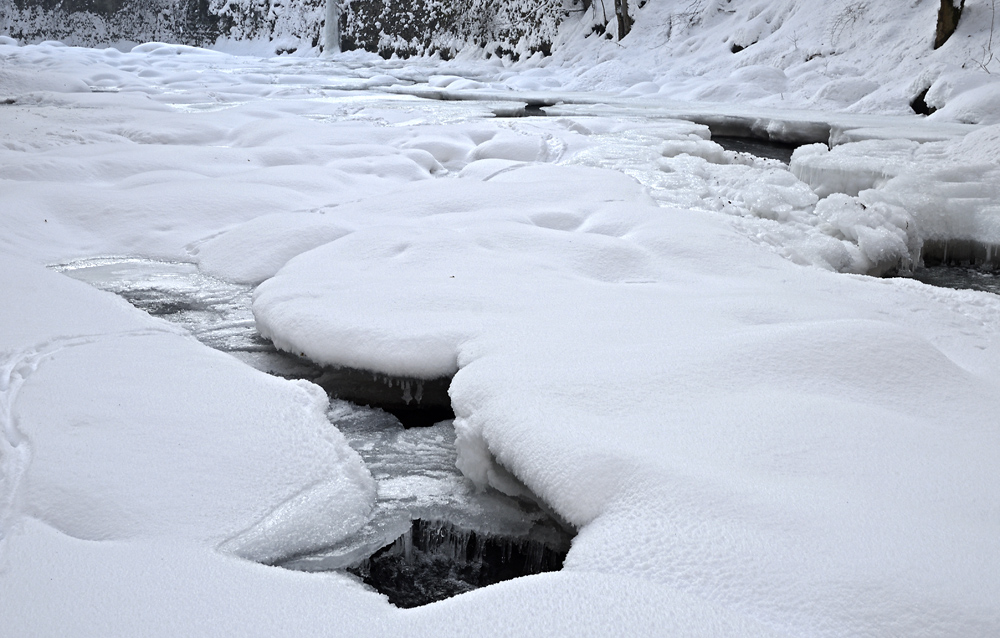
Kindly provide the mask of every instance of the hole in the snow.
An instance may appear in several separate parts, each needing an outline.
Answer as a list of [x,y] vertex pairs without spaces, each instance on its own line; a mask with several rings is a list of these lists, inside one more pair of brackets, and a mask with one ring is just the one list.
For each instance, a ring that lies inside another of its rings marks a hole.
[[480,491],[457,469],[456,436],[448,390],[450,378],[422,380],[380,375],[365,371],[317,366],[303,357],[280,351],[258,334],[251,310],[252,288],[202,275],[193,264],[112,258],[81,261],[54,267],[70,276],[119,295],[140,308],[182,326],[208,346],[229,353],[261,371],[291,379],[307,379],[325,388],[332,399],[328,419],[343,433],[349,445],[361,456],[376,482],[378,495],[371,518],[355,533],[334,546],[310,554],[291,557],[280,563],[285,568],[307,571],[345,570],[353,573],[401,607],[414,607],[514,577],[559,569],[570,546],[572,533],[531,496],[511,497],[491,489]]
[[936,112],[937,109],[927,104],[926,97],[929,91],[929,87],[924,89],[913,98],[910,103],[911,108],[917,115],[930,115]]
[[929,267],[943,266],[980,267],[993,269],[1000,268],[1000,245],[973,240],[929,240],[925,241],[921,249],[921,258],[925,265]]
[[926,284],[945,288],[974,290],[1000,294],[1000,271],[972,266],[938,265],[916,269],[910,277]]
[[551,540],[498,537],[475,531],[461,529],[447,522],[415,519],[410,528],[392,543],[348,570],[366,583],[387,596],[390,602],[399,607],[412,608],[485,586],[522,576],[560,570],[569,546],[558,537]]
[[493,113],[495,117],[500,118],[541,117],[548,116],[543,107],[548,105],[540,102],[529,102],[523,105],[517,103],[505,104],[494,108]]
[[722,135],[713,135],[711,139],[728,151],[747,153],[758,157],[777,160],[788,164],[797,145],[788,143],[764,140],[753,138]]

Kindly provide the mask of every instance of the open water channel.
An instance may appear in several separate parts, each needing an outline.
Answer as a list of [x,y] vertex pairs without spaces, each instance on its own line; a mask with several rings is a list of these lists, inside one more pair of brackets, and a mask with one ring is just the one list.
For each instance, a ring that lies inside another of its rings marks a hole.
[[204,344],[227,353],[264,372],[291,379],[306,379],[322,385],[332,397],[328,417],[363,459],[377,483],[377,503],[370,520],[351,537],[318,553],[289,557],[279,564],[290,569],[313,571],[343,570],[354,574],[402,607],[414,607],[518,576],[561,569],[573,532],[534,500],[507,496],[491,490],[480,492],[456,468],[455,433],[447,397],[447,379],[424,381],[318,366],[301,357],[277,350],[258,334],[251,309],[252,290],[250,286],[229,283],[200,273],[195,265],[126,258],[100,258],[59,265],[57,271],[119,295],[147,313],[181,325]]

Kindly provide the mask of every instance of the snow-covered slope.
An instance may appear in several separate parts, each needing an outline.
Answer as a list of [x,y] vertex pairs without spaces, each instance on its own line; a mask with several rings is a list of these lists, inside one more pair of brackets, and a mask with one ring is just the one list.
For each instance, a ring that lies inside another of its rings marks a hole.
[[999,121],[1000,84],[995,83],[1000,61],[992,54],[1000,49],[1000,24],[994,21],[995,3],[991,0],[967,0],[957,31],[940,49],[933,49],[939,3],[929,0],[881,2],[861,0],[661,0],[633,5],[634,30],[620,42],[591,32],[590,21],[604,22],[601,3],[594,3],[575,28],[568,21],[555,48],[557,64],[563,64],[576,77],[565,86],[575,89],[627,90],[634,94],[658,93],[669,99],[750,103],[863,112],[910,112],[910,103],[927,88],[926,104],[945,111],[937,116],[962,121]]

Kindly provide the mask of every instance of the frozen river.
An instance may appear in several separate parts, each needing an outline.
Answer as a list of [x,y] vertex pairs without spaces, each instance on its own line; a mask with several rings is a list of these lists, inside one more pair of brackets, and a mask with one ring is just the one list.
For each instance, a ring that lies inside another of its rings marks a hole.
[[[366,525],[335,546],[282,560],[283,567],[309,571],[348,570],[386,594],[395,603],[406,607],[424,604],[503,579],[560,568],[572,537],[567,524],[556,522],[535,497],[515,499],[495,491],[478,491],[456,466],[455,435],[447,389],[450,377],[429,380],[381,375],[360,370],[320,366],[297,354],[279,351],[258,332],[251,308],[253,285],[230,283],[200,272],[196,265],[134,258],[96,258],[59,265],[56,270],[118,295],[144,311],[182,326],[204,344],[230,354],[260,371],[290,379],[307,379],[322,386],[331,397],[330,420],[362,458],[378,484],[377,504]],[[664,172],[650,152],[658,152],[657,124],[633,116],[615,118],[614,131],[598,138],[577,161],[626,172],[666,199],[670,196]],[[785,171],[795,145],[737,137],[720,137],[721,157],[769,171]],[[932,285],[1000,292],[992,273],[968,266],[939,267],[904,273]],[[507,113],[501,103],[443,102],[427,109],[434,124],[466,122]],[[396,125],[396,108],[412,117],[411,101],[374,95],[342,100],[368,115]],[[568,145],[546,137],[551,161],[561,161]],[[543,114],[518,113],[519,127],[535,127]],[[675,131],[691,125],[672,123]]]
[[671,101],[668,95],[563,91],[541,60],[512,69],[491,61],[383,61],[355,53],[320,59],[252,59],[154,43],[128,53],[2,43],[0,78],[0,293],[0,364],[0,611],[15,635],[64,635],[68,617],[79,634],[414,635],[596,635],[878,636],[888,625],[909,636],[940,626],[953,635],[996,634],[998,462],[999,298],[986,292],[925,285],[910,276],[945,252],[979,279],[1000,246],[1000,135],[997,128],[925,118]]
[[[389,596],[392,602],[406,607],[424,604],[505,579],[561,567],[570,542],[572,526],[557,522],[535,495],[513,498],[497,491],[477,489],[456,466],[455,434],[447,388],[452,378],[423,379],[385,375],[349,368],[317,365],[303,356],[278,350],[258,332],[251,307],[254,285],[228,282],[200,271],[196,264],[131,258],[93,258],[60,265],[56,270],[119,295],[138,308],[182,326],[204,344],[230,354],[258,370],[289,379],[306,379],[322,386],[332,399],[328,420],[342,432],[377,481],[378,498],[367,523],[337,545],[282,559],[281,566],[306,571],[348,570]],[[796,195],[788,165],[797,146],[829,133],[830,126],[816,123],[755,125],[751,117],[701,115],[718,132],[742,135],[712,135],[710,127],[660,113],[648,115],[626,105],[556,104],[559,100],[512,102],[474,96],[444,100],[438,94],[372,93],[343,82],[341,86],[324,86],[308,102],[328,107],[324,113],[302,113],[317,122],[342,123],[356,120],[379,126],[412,129],[492,123],[538,145],[534,148],[515,138],[487,170],[496,174],[530,161],[597,167],[622,172],[639,181],[662,206],[678,205],[773,222],[772,215],[760,213],[760,182],[772,185],[763,205],[781,208],[787,223],[796,204],[805,209],[813,204],[804,188]],[[989,274],[968,268],[916,269],[916,278],[936,285],[996,291]],[[183,113],[211,112],[238,106],[224,103],[172,105]],[[462,172],[440,162],[435,179],[453,179]],[[440,155],[442,143],[412,147]],[[767,140],[767,126],[785,133],[777,140]],[[312,94],[318,90],[302,84],[298,89]],[[574,138],[586,133],[585,145]],[[725,178],[736,182],[719,187]]]
[[[389,596],[391,602],[406,607],[420,605],[511,578],[560,568],[569,546],[572,528],[557,521],[529,497],[515,499],[498,492],[477,490],[456,467],[455,434],[451,420],[441,420],[441,400],[424,401],[421,379],[395,379],[359,371],[326,369],[292,354],[278,351],[257,332],[250,306],[252,289],[248,286],[228,283],[200,273],[194,265],[135,259],[101,258],[74,262],[55,267],[60,272],[120,296],[142,310],[183,327],[204,344],[232,355],[260,371],[290,379],[304,379],[321,384],[330,394],[329,422],[343,433],[376,480],[378,493],[375,509],[364,526],[338,545],[284,560],[281,566],[306,571],[348,570]],[[404,422],[389,412],[401,404]],[[404,393],[413,397],[404,401],[396,397]],[[342,400],[345,395],[365,406]]]

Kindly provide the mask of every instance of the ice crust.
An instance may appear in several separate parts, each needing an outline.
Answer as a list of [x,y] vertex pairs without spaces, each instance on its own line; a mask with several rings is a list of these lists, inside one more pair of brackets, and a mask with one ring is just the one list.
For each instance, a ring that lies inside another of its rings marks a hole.
[[466,467],[456,461],[456,448],[460,459],[463,452],[462,442],[451,421],[444,421],[430,427],[404,429],[393,417],[379,410],[357,407],[342,401],[334,401],[328,417],[344,434],[351,447],[358,451],[378,485],[375,508],[364,525],[341,542],[324,547],[319,551],[305,552],[283,563],[284,567],[308,571],[324,571],[356,567],[375,552],[410,534],[413,520],[421,520],[457,535],[463,532],[467,543],[470,531],[484,538],[506,539],[508,543],[534,541],[539,547],[548,546],[563,552],[568,548],[568,534],[559,528],[533,501],[526,487],[507,495],[523,497],[517,501],[487,490],[467,479]]
[[[0,105],[0,372],[0,532],[0,614],[10,635],[820,635],[992,635],[1000,632],[995,469],[999,464],[996,296],[851,275],[903,266],[923,240],[991,236],[996,202],[997,130],[949,123],[946,105],[972,89],[956,85],[932,119],[736,111],[778,137],[823,129],[837,136],[834,150],[802,149],[789,167],[717,148],[706,126],[676,120],[677,109],[648,110],[650,74],[624,54],[569,71],[457,60],[449,68],[355,56],[318,60],[259,60],[157,45],[131,53],[4,44],[0,59],[19,73],[13,103]],[[256,321],[278,344],[320,361],[425,377],[457,371],[450,390],[466,475],[501,490],[521,482],[579,531],[562,572],[511,581],[405,613],[343,575],[295,573],[238,559],[270,560],[336,543],[371,522],[377,483],[326,417],[317,389],[264,376],[116,299],[42,266],[101,254],[173,259],[257,287]],[[519,83],[544,90],[554,74],[564,87],[630,86],[643,97],[566,108],[551,118],[492,118],[491,93]],[[864,76],[849,59],[815,59],[777,73],[759,69],[774,8],[752,1],[760,40],[736,56],[751,63],[735,96],[781,89],[825,85],[831,77],[795,78],[824,64],[844,77]],[[369,91],[390,76],[421,81],[433,75],[462,75],[484,101],[438,102]],[[906,98],[882,87],[850,108],[892,110]],[[712,77],[679,78],[675,94],[724,90]],[[101,90],[89,93],[51,88],[66,74]],[[730,110],[693,105],[705,120],[723,121]]]
[[996,125],[982,128],[956,140],[920,143],[903,140],[872,140],[844,144],[830,150],[818,145],[802,147],[796,151],[790,167],[793,174],[806,183],[821,197],[836,193],[852,196],[867,207],[888,206],[893,213],[882,213],[885,228],[899,227],[908,234],[922,241],[972,240],[984,244],[997,244],[1000,240],[1000,209],[996,206],[1000,193],[1000,127]]

